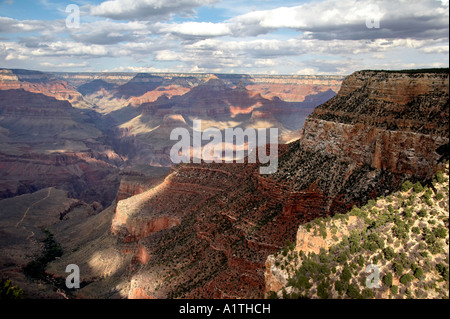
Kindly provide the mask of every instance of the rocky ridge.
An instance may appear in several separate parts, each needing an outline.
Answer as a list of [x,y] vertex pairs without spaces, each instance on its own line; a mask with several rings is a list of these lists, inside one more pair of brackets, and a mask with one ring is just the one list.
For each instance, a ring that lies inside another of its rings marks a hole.
[[[295,241],[267,259],[265,276],[266,286],[266,296],[274,298],[384,298],[428,298],[435,299],[448,298],[449,244],[448,224],[449,212],[448,189],[448,161],[444,172],[439,171],[431,184],[423,188],[419,181],[414,185],[408,181],[403,184],[400,190],[386,197],[380,197],[359,208],[354,207],[350,212],[325,219],[320,218],[299,227]],[[367,270],[369,265],[377,268],[377,287],[371,287],[372,281],[366,282],[373,269]]]

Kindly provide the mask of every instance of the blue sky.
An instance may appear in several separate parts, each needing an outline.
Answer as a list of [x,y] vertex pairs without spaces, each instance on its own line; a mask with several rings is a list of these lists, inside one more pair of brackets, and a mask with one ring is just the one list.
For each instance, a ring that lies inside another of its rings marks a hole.
[[[435,67],[448,67],[449,51],[449,9],[448,0],[393,1],[383,0],[357,0],[285,1],[191,0],[98,0],[94,1],[84,0],[61,1],[51,0],[0,0],[0,67],[32,69],[46,71],[119,71],[142,72],[186,72],[272,74],[347,74],[360,69],[393,69]],[[80,25],[75,27],[66,23],[68,15],[65,11],[68,4],[76,4],[80,10]],[[375,27],[368,28],[369,21]]]

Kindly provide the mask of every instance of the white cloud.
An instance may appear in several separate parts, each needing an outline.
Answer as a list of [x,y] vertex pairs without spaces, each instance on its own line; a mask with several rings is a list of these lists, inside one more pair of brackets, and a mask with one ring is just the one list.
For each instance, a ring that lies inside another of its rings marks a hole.
[[165,19],[169,18],[174,14],[180,14],[184,15],[189,14],[193,14],[193,9],[200,6],[216,2],[218,0],[174,0],[170,1],[160,0],[109,0],[95,6],[89,6],[91,15],[96,16],[100,16],[118,20],[134,20],[157,19]]
[[448,54],[449,52],[449,46],[447,45],[440,45],[436,46],[430,46],[421,48],[420,51],[424,53],[439,54],[443,54],[441,53]]
[[193,37],[216,37],[220,36],[231,35],[231,31],[228,25],[224,23],[198,22],[185,22],[178,24],[160,24],[160,33],[169,33],[182,36]]
[[179,54],[173,51],[167,50],[161,50],[163,51],[159,51],[156,53],[155,60],[160,61],[175,61],[180,60],[183,58]]
[[[117,67],[110,69],[104,69],[100,72],[123,72],[144,73],[168,73],[173,72],[173,70],[165,68],[157,68],[149,66],[143,66],[139,67],[135,66],[119,66],[121,67]],[[187,71],[183,71],[181,72],[185,72]]]
[[55,30],[59,23],[49,23],[48,21],[34,20],[19,20],[7,17],[0,16],[0,33],[22,33],[42,31],[49,30]]
[[131,42],[144,41],[146,37],[152,32],[150,26],[145,23],[141,22],[132,21],[125,23],[114,22],[106,20],[107,21],[96,21],[89,23],[81,23],[79,29],[73,29],[71,37],[80,42],[90,44],[115,44],[121,42]]
[[[283,7],[269,10],[255,11],[232,18],[228,22],[233,25],[234,35],[239,36],[264,34],[280,28],[287,28],[310,33],[310,37],[322,39],[368,39],[396,37],[405,38],[411,37],[416,38],[428,37],[427,32],[433,31],[435,35],[448,38],[448,7],[435,0],[413,1],[401,0],[397,1],[383,0],[349,0],[345,1],[337,0],[327,0],[316,2],[310,2],[294,7]],[[368,29],[365,22],[369,19],[380,18],[380,29]]]
[[[96,5],[83,6],[80,29],[66,29],[65,20],[21,20],[0,16],[0,64],[16,66],[35,64],[48,68],[54,67],[75,69],[90,66],[103,69],[108,64],[115,64],[108,68],[140,72],[163,70],[206,72],[279,73],[349,73],[356,69],[407,65],[413,63],[426,66],[448,59],[448,1],[434,0],[409,1],[367,0],[333,0],[311,1],[290,7],[265,3],[258,7],[255,3],[243,4],[233,13],[240,15],[220,21],[220,14],[214,16],[215,22],[200,19],[206,15],[179,18],[183,14],[190,14],[195,8],[212,3],[216,0],[179,0],[175,1],[149,0],[109,0]],[[367,17],[374,17],[374,13],[380,16],[380,28],[368,29],[365,23]],[[160,22],[179,14],[176,20]],[[407,60],[398,62],[400,56]],[[123,18],[130,21],[114,21]],[[246,8],[246,13],[242,14],[242,8]]]
[[60,64],[55,63],[45,62],[41,62],[40,65],[45,67],[60,68],[74,68],[87,67],[90,65],[86,62],[82,63],[58,63]]
[[313,75],[317,74],[317,71],[313,68],[304,68],[299,70],[295,73],[298,75]]

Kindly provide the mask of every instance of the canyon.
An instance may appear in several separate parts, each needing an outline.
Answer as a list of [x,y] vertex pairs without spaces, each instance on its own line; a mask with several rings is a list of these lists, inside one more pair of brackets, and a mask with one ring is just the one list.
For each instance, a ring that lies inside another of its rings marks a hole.
[[[170,133],[174,128],[183,127],[192,131],[192,121],[199,118],[208,126],[218,127],[222,130],[226,127],[278,127],[282,134],[281,140],[285,141],[297,138],[304,119],[314,107],[336,94],[341,82],[341,77],[326,76],[320,77],[257,77],[242,75],[115,73],[47,73],[28,70],[0,69],[0,156],[1,178],[0,199],[32,192],[49,186],[58,186],[69,192],[70,196],[91,202],[98,201],[107,206],[112,203],[122,182],[120,172],[129,167],[145,169],[145,165],[160,167],[171,167],[170,150],[175,142],[170,140]],[[269,92],[274,84],[274,94],[281,93],[278,86],[284,82],[302,87],[286,101],[278,98],[266,99],[257,91],[252,91],[246,88],[264,84],[260,91]]]
[[[66,277],[65,266],[73,263],[79,265],[83,287],[72,293],[71,298],[263,298],[266,292],[265,269],[268,257],[286,245],[286,241],[294,242],[300,226],[317,218],[343,213],[374,198],[394,192],[406,180],[428,182],[448,158],[449,126],[448,69],[411,72],[358,71],[341,81],[338,77],[287,77],[214,75],[112,74],[51,74],[58,81],[67,81],[67,87],[81,87],[83,102],[77,108],[48,94],[31,92],[29,87],[5,88],[3,101],[14,100],[9,94],[22,96],[17,103],[3,102],[0,114],[2,169],[11,180],[27,185],[25,178],[12,175],[24,176],[36,171],[41,161],[53,169],[60,167],[70,174],[55,172],[56,176],[79,176],[91,191],[87,194],[67,188],[64,181],[57,180],[24,191],[10,190],[0,204],[10,208],[21,203],[26,195],[12,196],[42,189],[39,194],[56,184],[67,192],[60,195],[66,201],[80,201],[80,206],[88,212],[76,218],[49,219],[45,226],[54,236],[64,252],[61,257],[49,263],[45,270],[47,276],[56,280]],[[206,126],[224,127],[278,127],[282,134],[278,151],[278,172],[267,176],[258,174],[260,163],[212,163],[169,165],[167,136],[174,127],[191,128],[193,119],[201,119]],[[18,113],[44,117],[10,106],[22,103],[32,110],[35,95],[54,109],[62,108],[63,112],[50,112],[60,126],[46,138],[50,144],[62,140],[74,150],[55,153],[43,144],[28,141],[32,126],[19,124]],[[39,242],[34,242],[33,254],[3,263],[0,273],[16,274],[24,288],[34,285],[18,275],[21,267],[38,253]],[[93,205],[94,192],[107,191],[107,200]],[[57,217],[68,208],[62,206],[48,213]],[[13,213],[9,209],[0,210],[1,221]],[[55,291],[47,288],[40,296],[55,297]],[[5,242],[11,239],[6,226],[1,227]],[[24,221],[40,212],[29,209]],[[18,159],[36,153],[26,162]],[[94,129],[87,139],[80,135]],[[24,163],[18,168],[10,166],[17,162]],[[50,199],[41,196],[41,205]]]

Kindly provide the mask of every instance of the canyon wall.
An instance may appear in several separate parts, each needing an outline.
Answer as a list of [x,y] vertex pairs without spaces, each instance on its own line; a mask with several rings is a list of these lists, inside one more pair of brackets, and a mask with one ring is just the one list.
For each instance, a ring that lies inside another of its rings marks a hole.
[[[281,160],[277,179],[291,182],[295,190],[284,208],[295,214],[304,214],[316,212],[316,218],[349,211],[354,205],[361,206],[371,199],[388,194],[398,189],[404,180],[428,182],[438,170],[442,170],[449,155],[449,77],[448,69],[441,72],[428,72],[424,71],[416,73],[371,71],[356,72],[345,79],[338,95],[316,108],[306,121],[300,141],[291,154]],[[320,248],[328,249],[336,240],[329,235],[323,238],[321,234],[313,235],[300,225],[297,234],[295,251],[319,253]],[[276,258],[272,255],[267,258],[265,276],[266,292],[273,291],[278,292],[287,285],[288,272],[280,270],[275,264]],[[342,238],[352,227],[355,216],[351,216],[343,232],[338,232],[337,237]],[[309,192],[309,197],[319,196],[322,200],[314,199],[308,206],[303,196],[307,187]]]
[[68,101],[74,106],[82,108],[88,108],[90,107],[89,103],[85,101],[81,93],[77,91],[74,87],[70,85],[66,82],[58,79],[50,74],[37,71],[23,70],[16,69],[12,70],[8,69],[0,69],[0,90],[21,89],[35,93],[41,93],[48,96],[53,97],[59,100],[64,100]]
[[83,199],[88,202],[101,201],[103,205],[109,205],[115,198],[119,182],[117,168],[124,160],[105,144],[105,135],[94,125],[97,120],[96,114],[91,111],[73,108],[69,102],[59,100],[43,94],[30,92],[23,89],[12,90],[0,90],[0,126],[4,130],[0,136],[0,174],[1,178],[0,187],[0,198],[10,197],[27,193],[51,186],[57,186],[69,192],[70,196]]

